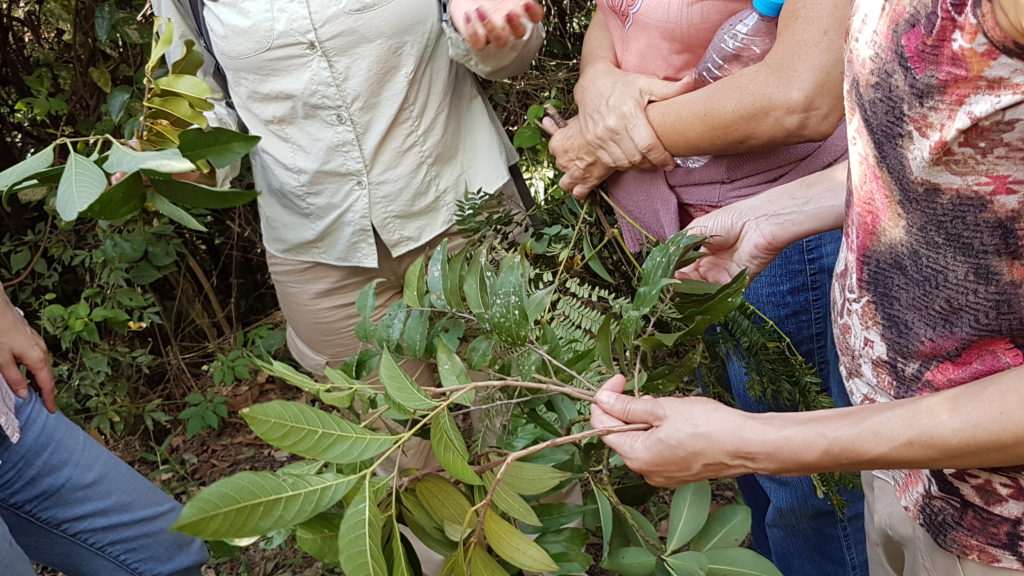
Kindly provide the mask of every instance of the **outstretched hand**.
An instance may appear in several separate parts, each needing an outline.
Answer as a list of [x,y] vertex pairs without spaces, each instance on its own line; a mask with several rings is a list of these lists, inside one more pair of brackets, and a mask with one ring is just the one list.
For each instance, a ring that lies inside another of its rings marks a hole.
[[19,365],[24,365],[34,377],[34,385],[40,393],[46,407],[51,413],[56,411],[55,384],[49,360],[47,347],[41,336],[29,326],[18,310],[11,303],[0,289],[0,374],[14,393],[21,398],[27,398],[29,393],[29,383],[19,369]]
[[449,16],[454,27],[465,39],[474,50],[480,51],[490,45],[500,48],[506,46],[514,40],[524,38],[529,31],[526,22],[538,23],[543,19],[544,9],[540,4],[532,0],[452,0],[449,6]]
[[637,423],[651,424],[652,428],[646,431],[617,433],[603,436],[602,440],[620,455],[627,466],[644,477],[650,485],[662,487],[675,487],[710,478],[731,477],[751,472],[737,449],[752,430],[751,422],[756,416],[726,406],[717,401],[702,397],[680,398],[639,398],[623,394],[627,379],[617,374],[602,386],[591,409],[591,425],[594,429]]
[[765,269],[778,255],[785,245],[775,240],[773,229],[767,229],[756,216],[757,212],[750,201],[744,201],[721,208],[694,220],[687,227],[688,233],[708,236],[701,249],[705,255],[692,264],[677,271],[675,277],[681,279],[688,278],[723,284],[728,282],[743,269],[747,269],[751,279]]

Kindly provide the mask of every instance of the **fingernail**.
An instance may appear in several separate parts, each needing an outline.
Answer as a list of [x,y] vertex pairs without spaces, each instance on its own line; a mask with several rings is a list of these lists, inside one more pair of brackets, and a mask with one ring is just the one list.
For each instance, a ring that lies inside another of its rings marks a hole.
[[472,17],[471,12],[467,12],[465,13],[464,14],[464,22],[467,24],[472,24]]
[[513,25],[518,21],[518,17],[514,14],[510,12],[505,15],[505,19],[508,24]]
[[478,18],[481,22],[484,22],[488,20],[488,15],[486,11],[479,7],[477,7],[476,10],[476,14]]
[[22,389],[15,392],[17,394],[19,398],[23,399],[27,399],[29,394],[27,390]]

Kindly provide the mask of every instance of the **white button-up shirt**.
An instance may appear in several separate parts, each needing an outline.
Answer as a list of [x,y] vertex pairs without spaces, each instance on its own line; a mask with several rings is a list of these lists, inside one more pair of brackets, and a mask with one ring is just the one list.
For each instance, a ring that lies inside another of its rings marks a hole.
[[[220,94],[210,115],[211,124],[237,128],[240,122],[262,140],[251,156],[259,199],[264,244],[271,253],[285,258],[350,266],[375,267],[378,263],[373,229],[395,256],[416,248],[453,225],[457,201],[468,191],[497,191],[509,178],[507,166],[518,159],[502,128],[479,89],[473,73],[492,79],[519,72],[529,64],[543,39],[539,27],[509,47],[474,52],[448,23],[441,23],[438,0],[217,0],[204,3],[211,46],[226,75],[235,110],[224,105]],[[153,0],[154,12],[176,21],[175,42],[167,57],[173,61],[180,53],[183,40],[196,36],[178,1]]]

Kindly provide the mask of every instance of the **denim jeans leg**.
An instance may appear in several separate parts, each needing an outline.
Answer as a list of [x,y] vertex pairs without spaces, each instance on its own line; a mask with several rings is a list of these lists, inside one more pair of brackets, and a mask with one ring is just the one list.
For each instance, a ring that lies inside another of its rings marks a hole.
[[35,571],[30,561],[14,539],[1,517],[0,520],[0,565],[4,570],[4,576],[35,576]]
[[169,531],[181,508],[178,503],[60,414],[48,414],[38,396],[33,394],[27,400],[16,400],[17,415],[22,431],[21,440],[14,445],[0,433],[0,517],[21,549],[33,561],[59,570],[68,576],[199,576],[208,557],[204,544],[195,538]]
[[[827,499],[818,498],[810,477],[782,477],[757,475],[738,479],[741,492],[754,513],[754,549],[772,559],[785,576],[868,576],[863,520],[863,494],[858,488],[844,493],[848,506],[844,514],[838,514]],[[789,247],[753,281],[746,293],[746,299],[776,323],[793,342],[802,356],[814,367],[822,381],[822,388],[832,396],[837,406],[846,406],[850,403],[841,378],[832,332],[830,312],[830,289],[833,269],[841,239],[841,232],[835,231],[808,238]],[[730,358],[728,364],[730,382],[739,407],[749,412],[763,412],[772,409],[752,399],[746,391],[746,376],[740,359]]]

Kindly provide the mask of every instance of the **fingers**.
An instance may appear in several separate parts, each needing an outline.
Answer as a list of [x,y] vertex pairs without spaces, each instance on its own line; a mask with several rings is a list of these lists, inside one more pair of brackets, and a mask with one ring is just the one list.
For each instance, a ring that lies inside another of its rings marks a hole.
[[[662,419],[662,411],[658,400],[651,398],[636,398],[615,391],[616,386],[622,388],[617,383],[606,389],[604,386],[596,395],[596,404],[609,415],[625,423],[645,423],[653,425],[659,424]],[[610,380],[606,387],[613,382]]]
[[18,365],[10,351],[4,351],[0,356],[0,374],[7,383],[9,387],[18,397],[23,399],[27,398],[29,393],[28,384],[26,380],[19,370]]
[[550,117],[546,116],[541,120],[540,124],[543,130],[550,136],[554,136],[559,129],[560,129],[557,124],[555,120]]
[[533,23],[538,23],[543,19],[545,11],[543,6],[537,2],[531,1],[524,2],[521,8],[522,13],[526,16],[529,21]]
[[56,412],[56,387],[46,345],[40,336],[36,335],[35,347],[22,357],[21,361],[32,374],[37,388],[48,411],[52,413]]
[[474,11],[465,12],[463,16],[464,25],[463,36],[472,49],[478,51],[482,50],[487,46],[488,40],[486,34],[482,25],[478,22],[474,16]]

